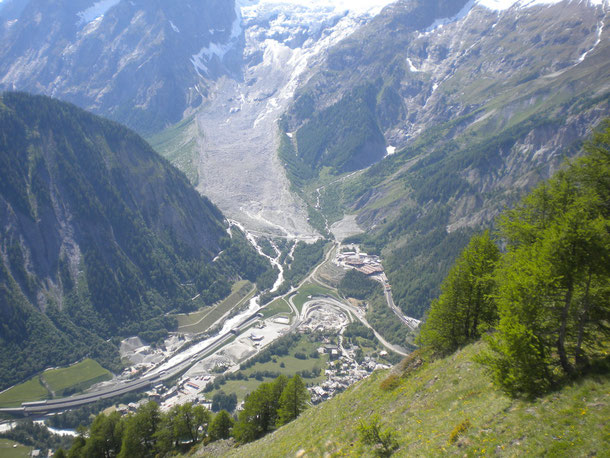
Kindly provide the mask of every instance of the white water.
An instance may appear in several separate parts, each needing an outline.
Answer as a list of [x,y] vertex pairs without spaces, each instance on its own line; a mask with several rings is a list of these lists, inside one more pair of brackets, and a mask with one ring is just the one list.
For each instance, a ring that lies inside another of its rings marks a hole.
[[[284,269],[279,260],[281,254],[274,242],[271,243],[277,255],[275,259],[265,254],[259,245],[255,236],[244,228],[245,227],[238,222],[233,220],[229,220],[229,224],[238,228],[245,234],[247,239],[255,248],[260,255],[266,258],[270,261],[273,266],[277,267],[279,271],[279,275],[270,292],[274,292],[278,290],[284,279]],[[259,300],[257,295],[254,299]]]
[[[53,434],[59,435],[62,436],[68,436],[75,437],[79,434],[74,430],[66,429],[58,429],[51,427],[47,426],[44,422],[44,420],[35,420],[34,423],[44,426]],[[17,425],[17,423],[13,423],[11,429]]]
[[[260,310],[260,294],[255,296],[250,300],[246,309],[241,311],[224,322],[222,328],[218,334],[202,341],[175,355],[167,361],[146,374],[147,375],[156,374],[164,370],[168,370],[189,359],[195,356],[204,350],[221,335],[228,333],[246,318]],[[278,290],[284,279],[284,271],[283,267],[279,261],[280,252],[272,242],[272,245],[277,253],[277,257],[273,258],[264,253],[258,244],[255,236],[244,228],[244,226],[238,222],[233,220],[229,220],[230,227],[235,227],[241,230],[245,234],[247,239],[255,248],[259,254],[267,258],[279,271],[278,277],[271,290],[272,293]]]

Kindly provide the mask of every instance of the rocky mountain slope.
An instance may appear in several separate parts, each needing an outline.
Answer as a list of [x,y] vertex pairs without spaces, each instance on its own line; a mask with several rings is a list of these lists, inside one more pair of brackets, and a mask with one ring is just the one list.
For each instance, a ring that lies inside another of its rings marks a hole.
[[[4,93],[0,98],[0,296],[0,388],[51,365],[70,363],[86,355],[97,358],[108,367],[117,368],[118,351],[108,339],[115,336],[139,334],[149,341],[155,341],[175,325],[163,314],[185,306],[209,304],[231,292],[229,281],[239,277],[244,262],[250,272],[258,268],[258,258],[246,242],[228,238],[224,218],[218,209],[194,190],[183,175],[158,155],[135,133],[113,122],[104,120],[75,107],[49,98],[18,93]],[[208,298],[199,303],[190,299],[198,293]],[[232,252],[238,252],[238,260],[231,257]],[[217,256],[223,248],[227,254]]]
[[188,173],[202,193],[210,197],[228,215],[241,221],[251,229],[277,235],[310,239],[316,235],[308,223],[307,209],[301,200],[289,191],[290,185],[276,153],[279,143],[277,132],[277,120],[286,109],[304,73],[330,47],[348,36],[361,25],[369,21],[390,0],[367,0],[359,2],[338,1],[334,2],[314,1],[244,0],[239,3],[245,39],[243,54],[242,80],[234,78],[218,78],[212,84],[209,97],[195,114],[180,125],[152,138],[153,146]]
[[0,51],[0,90],[24,90],[58,97],[128,125],[142,132],[150,132],[180,120],[188,107],[198,107],[208,94],[208,81],[225,73],[240,78],[243,35],[233,0],[216,0],[167,2],[163,1],[93,0],[63,1],[39,0],[4,0],[0,5],[0,39],[3,45]]
[[[539,180],[546,178],[578,149],[574,147],[610,112],[610,50],[607,27],[609,6],[607,2],[511,2],[434,2],[413,0],[395,3],[358,31],[328,51],[328,56],[308,73],[281,125],[287,141],[280,153],[294,183],[305,190],[304,197],[334,221],[346,214],[355,214],[358,225],[369,233],[361,238],[370,250],[383,252],[397,303],[409,314],[420,318],[437,291],[440,279],[473,230],[489,224],[501,209]],[[345,175],[375,162],[366,172]]]
[[[307,211],[302,201],[291,194],[286,176],[275,154],[278,144],[276,121],[285,109],[303,73],[317,56],[365,23],[392,0],[337,1],[333,2],[293,0],[234,0],[176,1],[83,0],[61,3],[39,0],[4,0],[0,5],[0,39],[7,45],[0,50],[0,89],[22,90],[54,96],[124,123],[153,138],[156,148],[182,168],[193,182],[231,217],[240,219],[250,228],[286,235],[310,238],[316,235],[307,222]],[[158,137],[153,135],[166,126],[184,119],[183,123]]]
[[[411,315],[421,317],[447,269],[474,229],[489,224],[498,211],[535,183],[551,174],[600,120],[609,115],[608,0],[415,0],[315,1],[295,0],[183,1],[169,3],[117,0],[65,2],[59,8],[47,0],[5,0],[0,8],[3,42],[9,44],[0,50],[0,79],[3,85],[56,95],[123,121],[151,135],[154,147],[183,169],[195,185],[227,214],[250,229],[276,235],[311,239],[327,225],[348,216],[369,234],[360,238],[370,250],[382,252],[398,304]],[[159,127],[180,120],[160,134]]]

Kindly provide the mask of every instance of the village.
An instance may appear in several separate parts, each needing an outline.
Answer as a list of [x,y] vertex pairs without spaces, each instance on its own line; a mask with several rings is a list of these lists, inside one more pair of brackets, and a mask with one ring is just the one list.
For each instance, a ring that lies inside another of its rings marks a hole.
[[[327,345],[317,349],[321,353],[328,353],[330,357],[325,372],[326,380],[319,384],[308,388],[311,396],[311,402],[315,405],[332,398],[337,394],[345,390],[352,385],[370,375],[373,371],[387,369],[391,366],[384,363],[380,363],[373,356],[364,356],[359,364],[357,360],[357,355],[359,347],[353,346],[348,350],[344,349],[342,345],[338,346],[334,345]],[[378,354],[381,357],[387,356],[387,351],[382,351]]]
[[[387,355],[386,350],[364,356],[358,346],[349,344],[344,345],[343,331],[349,320],[346,312],[324,303],[313,300],[304,307],[299,332],[335,332],[336,338],[323,340],[317,350],[320,356],[327,355],[328,360],[324,372],[324,380],[308,386],[311,397],[311,401],[314,405],[329,399],[366,377],[376,370],[386,369],[391,366],[383,361]],[[204,391],[205,387],[225,371],[234,372],[239,369],[238,360],[251,355],[270,343],[278,333],[281,334],[289,329],[292,319],[287,316],[277,316],[270,320],[262,320],[256,323],[247,334],[243,335],[233,344],[198,364],[198,369],[194,368],[179,378],[171,389],[160,383],[147,392],[145,399],[156,401],[164,411],[175,405],[187,402],[199,404],[211,410],[212,402]],[[379,257],[362,252],[359,245],[343,245],[331,262],[344,269],[354,269],[383,284],[386,291],[391,290]],[[147,354],[150,350],[143,347],[134,352],[139,363],[131,370],[143,369],[158,362],[159,355]],[[142,401],[121,407],[123,411],[134,411]],[[245,347],[240,351],[227,351],[232,347]],[[270,328],[278,328],[268,336]],[[238,404],[236,411],[240,409],[243,402]]]
[[[341,342],[339,345],[327,344],[320,346],[317,350],[320,355],[328,355],[327,367],[324,372],[325,378],[323,382],[308,387],[313,406],[333,397],[377,370],[389,369],[390,365],[380,361],[374,356],[366,356],[358,357],[359,346],[351,346],[345,349]],[[175,385],[168,389],[163,383],[157,385],[145,393],[145,397],[141,401],[119,406],[118,410],[122,413],[135,412],[140,405],[149,401],[155,401],[161,406],[162,410],[167,410],[175,405],[190,402],[212,409],[212,400],[207,398],[204,389],[207,384],[214,381],[215,375],[207,375],[191,376],[185,375],[179,379]],[[381,358],[387,356],[387,351],[382,351],[377,354]],[[243,402],[237,405],[236,411],[240,410]],[[257,338],[255,334],[249,337]],[[219,371],[223,368],[219,367]]]

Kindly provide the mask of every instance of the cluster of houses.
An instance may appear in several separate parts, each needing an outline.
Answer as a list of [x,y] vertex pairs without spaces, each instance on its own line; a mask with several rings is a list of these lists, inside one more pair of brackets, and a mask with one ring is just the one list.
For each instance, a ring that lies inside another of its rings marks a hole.
[[[333,345],[326,345],[319,348],[317,352],[329,354],[328,368],[325,370],[326,380],[320,384],[309,388],[312,403],[317,404],[329,399],[348,388],[348,387],[370,375],[374,370],[386,369],[391,366],[380,363],[370,356],[366,356],[360,364],[349,353],[354,354],[358,347],[352,347],[349,351],[344,353],[340,347]],[[381,352],[386,355],[388,352]]]

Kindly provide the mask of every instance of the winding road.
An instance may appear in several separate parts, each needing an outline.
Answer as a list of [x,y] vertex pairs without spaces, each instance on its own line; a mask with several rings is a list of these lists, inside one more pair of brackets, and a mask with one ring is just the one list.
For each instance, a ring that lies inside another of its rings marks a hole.
[[[135,391],[144,390],[177,376],[187,370],[193,365],[220,349],[261,317],[260,310],[265,307],[258,307],[257,296],[251,299],[251,305],[247,311],[240,313],[241,318],[227,321],[219,335],[199,344],[195,352],[189,349],[174,355],[168,360],[134,380],[120,381],[88,393],[64,398],[24,403],[21,407],[0,409],[0,412],[29,416],[33,416],[63,411]],[[364,312],[356,307],[328,296],[313,297],[304,304],[300,313],[293,301],[295,292],[307,282],[316,283],[332,290],[336,290],[315,277],[322,265],[329,262],[339,245],[336,241],[334,246],[327,252],[324,258],[298,286],[278,297],[287,301],[295,317],[289,331],[295,331],[306,317],[309,309],[322,304],[345,312],[350,321],[354,317],[373,332],[378,341],[387,349],[402,356],[407,356],[405,350],[386,341],[367,321]],[[248,238],[261,254],[267,257],[273,264],[278,265],[278,260],[264,254],[253,236],[246,231]],[[272,290],[279,288],[279,281],[283,276],[283,266],[279,265],[280,275]],[[388,303],[393,309],[396,307],[391,299],[391,292],[385,292]],[[238,223],[231,220],[231,224],[246,230]],[[237,323],[229,326],[229,322]]]

